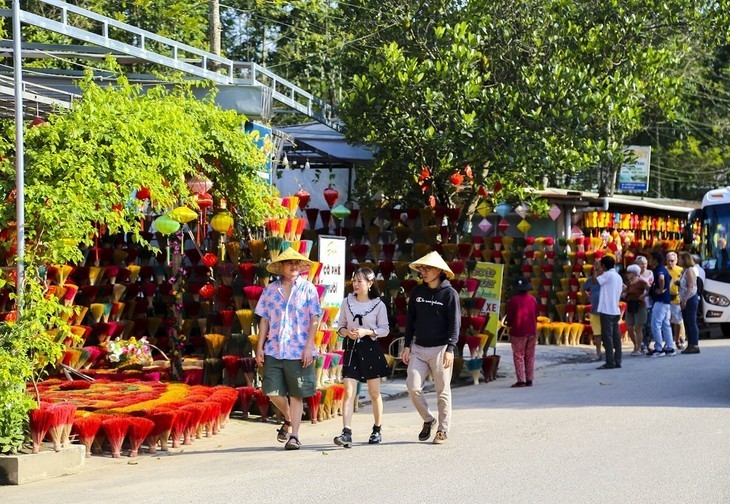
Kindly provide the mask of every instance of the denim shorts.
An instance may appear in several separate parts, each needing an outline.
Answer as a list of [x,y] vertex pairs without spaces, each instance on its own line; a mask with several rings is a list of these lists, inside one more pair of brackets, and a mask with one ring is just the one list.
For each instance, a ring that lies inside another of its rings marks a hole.
[[316,390],[315,369],[314,362],[305,368],[300,360],[288,359],[279,359],[266,355],[264,359],[262,387],[264,394],[276,396],[287,396],[302,398],[313,396]]

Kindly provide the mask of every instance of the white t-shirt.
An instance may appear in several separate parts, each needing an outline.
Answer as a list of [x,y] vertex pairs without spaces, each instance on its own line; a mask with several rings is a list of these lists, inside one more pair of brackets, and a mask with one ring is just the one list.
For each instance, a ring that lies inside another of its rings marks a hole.
[[621,277],[614,269],[602,273],[597,279],[601,287],[599,299],[599,304],[597,312],[601,314],[612,315],[620,315],[619,301],[623,290],[623,283]]

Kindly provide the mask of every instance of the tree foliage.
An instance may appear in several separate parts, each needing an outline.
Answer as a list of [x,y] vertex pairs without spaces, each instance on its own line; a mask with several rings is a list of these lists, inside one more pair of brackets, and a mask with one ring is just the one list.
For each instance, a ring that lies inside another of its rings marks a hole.
[[[49,265],[81,262],[82,249],[92,247],[96,238],[105,228],[110,233],[127,233],[144,248],[151,246],[140,233],[140,218],[166,212],[181,204],[188,204],[195,208],[186,180],[201,171],[214,182],[213,195],[219,200],[224,197],[236,209],[238,225],[261,226],[273,207],[276,189],[262,183],[255,173],[266,161],[265,154],[256,145],[254,135],[244,132],[245,117],[215,107],[210,96],[203,100],[195,99],[189,86],[181,85],[170,92],[161,86],[143,91],[120,77],[116,86],[99,87],[88,73],[82,85],[84,96],[69,112],[51,116],[48,122],[26,130],[25,208],[26,212],[26,284],[17,321],[0,323],[0,378],[11,378],[0,389],[4,409],[0,409],[0,449],[16,448],[29,402],[24,395],[26,381],[34,381],[61,356],[62,342],[69,333],[66,321],[69,309],[45,293],[44,270]],[[5,134],[0,139],[0,195],[0,217],[11,225],[4,232],[6,250],[13,242],[15,203],[14,130],[6,124]],[[150,190],[150,202],[144,205],[134,194],[143,186]],[[12,282],[13,278],[6,276],[0,282]]]

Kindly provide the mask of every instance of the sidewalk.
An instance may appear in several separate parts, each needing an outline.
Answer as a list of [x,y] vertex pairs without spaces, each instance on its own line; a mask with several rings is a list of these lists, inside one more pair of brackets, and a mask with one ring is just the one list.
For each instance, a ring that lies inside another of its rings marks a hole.
[[[586,345],[571,346],[537,345],[536,349],[535,368],[536,372],[544,368],[566,363],[589,362],[595,357],[595,347]],[[386,379],[381,382],[381,394],[384,401],[396,399],[407,395],[406,378],[406,372],[397,372],[393,379]],[[499,367],[497,373],[497,380],[513,380],[515,376],[511,345],[505,342],[501,342],[497,344],[496,354],[501,356]],[[472,385],[472,379],[465,367],[459,379],[452,380],[452,387],[456,387]],[[360,406],[371,404],[366,385],[360,388],[359,402]],[[429,381],[424,389],[431,392],[434,388],[433,382]],[[495,351],[491,349],[489,355]],[[627,342],[626,349],[630,346]],[[480,382],[484,383],[482,377]]]

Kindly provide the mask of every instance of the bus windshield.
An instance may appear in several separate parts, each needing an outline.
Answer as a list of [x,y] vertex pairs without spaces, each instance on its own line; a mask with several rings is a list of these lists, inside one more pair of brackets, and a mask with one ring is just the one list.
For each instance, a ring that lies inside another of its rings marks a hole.
[[730,270],[730,250],[728,247],[728,232],[730,229],[730,204],[715,205],[707,206],[703,209],[703,232],[704,236],[702,255],[704,269],[708,271],[726,271]]

